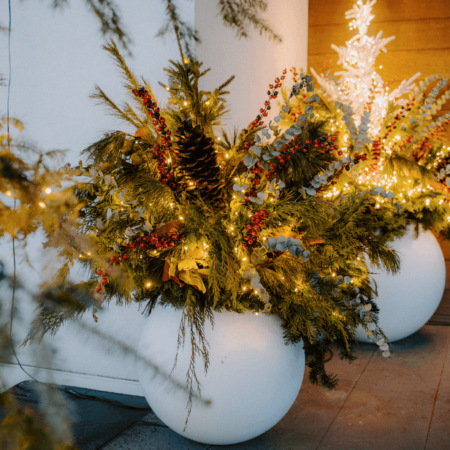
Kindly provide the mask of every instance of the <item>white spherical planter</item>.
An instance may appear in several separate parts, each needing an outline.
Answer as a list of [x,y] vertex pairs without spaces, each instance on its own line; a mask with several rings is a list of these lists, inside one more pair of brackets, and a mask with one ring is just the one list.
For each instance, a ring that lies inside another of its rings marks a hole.
[[[375,300],[380,309],[379,320],[379,325],[391,342],[406,338],[420,329],[432,316],[439,305],[445,288],[446,272],[445,261],[439,244],[432,232],[421,229],[418,238],[414,240],[414,227],[410,225],[405,235],[394,240],[391,245],[399,254],[401,261],[401,271],[395,275],[388,275],[384,270],[369,266],[370,271],[377,273],[371,277],[377,282],[378,296]],[[372,342],[367,339],[365,330],[359,326],[357,333],[357,340],[361,342]]]
[[[256,315],[250,312],[242,314],[222,312],[214,314],[215,324],[213,329],[208,321],[205,334],[209,344],[210,366],[205,376],[202,358],[197,356],[196,372],[201,385],[202,399],[211,401],[210,406],[194,400],[187,427],[184,432],[187,410],[188,393],[173,387],[167,378],[155,375],[152,368],[140,366],[139,378],[145,397],[155,413],[169,428],[183,436],[201,443],[216,445],[227,445],[249,440],[267,431],[283,418],[295,401],[302,383],[305,366],[305,357],[302,345],[285,345],[280,317],[274,316]],[[176,353],[178,331],[182,315],[181,310],[158,306],[152,312],[145,327],[139,346],[140,353],[155,363],[167,373],[171,373]],[[170,377],[184,385],[191,355],[191,343],[187,329],[185,346],[179,350],[177,366]]]

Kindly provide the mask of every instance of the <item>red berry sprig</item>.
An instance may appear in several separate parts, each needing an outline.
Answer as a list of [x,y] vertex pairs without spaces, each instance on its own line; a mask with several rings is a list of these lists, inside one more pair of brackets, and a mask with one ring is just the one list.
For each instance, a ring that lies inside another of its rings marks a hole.
[[119,257],[114,256],[110,259],[112,263],[120,264],[123,261],[129,259],[130,255],[133,251],[146,251],[144,250],[160,251],[175,247],[175,246],[185,242],[186,234],[179,235],[172,233],[167,233],[159,236],[156,232],[150,234],[148,231],[144,231],[142,235],[135,235],[130,238],[132,242],[118,245],[118,249],[121,254]]
[[170,152],[172,146],[171,137],[171,131],[166,129],[167,125],[164,118],[160,116],[160,109],[149,93],[143,86],[138,89],[133,89],[134,96],[141,98],[143,103],[147,108],[147,113],[154,119],[153,124],[160,135],[161,145],[155,144],[153,147],[154,153],[152,157],[158,161],[158,170],[161,175],[161,181],[166,184],[174,190],[178,188],[174,178],[174,172],[167,163],[166,152]]
[[291,142],[283,146],[280,151],[281,155],[277,156],[275,162],[269,161],[270,168],[266,175],[266,179],[271,180],[278,177],[280,171],[282,171],[286,163],[298,152],[307,153],[312,147],[316,149],[322,149],[325,153],[329,153],[340,148],[335,142],[337,138],[334,136],[328,137],[330,136],[326,134],[312,141],[307,139],[302,149],[298,143],[299,137],[295,135]]
[[[253,130],[259,126],[262,126],[264,123],[262,119],[263,117],[267,117],[269,109],[271,109],[270,102],[271,99],[276,99],[279,93],[277,89],[281,88],[282,82],[285,78],[287,71],[285,68],[281,77],[275,79],[274,84],[270,84],[267,94],[270,98],[264,102],[264,108],[260,108],[259,113],[251,124],[250,126]],[[248,132],[248,129],[243,131]]]
[[265,222],[269,215],[265,210],[261,210],[257,211],[253,211],[254,215],[250,218],[252,223],[246,224],[246,232],[242,246],[244,250],[248,250],[249,248],[253,248],[257,246],[260,239],[258,235],[262,228],[265,224]]
[[291,74],[292,72],[293,82],[296,83],[298,82],[297,76],[298,78],[299,74],[299,73],[295,67],[292,67],[290,70]]
[[108,278],[109,274],[107,270],[98,269],[95,273],[98,275],[98,284],[95,289],[96,293],[99,293],[105,290],[104,285],[108,284],[109,280]]
[[251,184],[251,188],[246,192],[245,193],[245,198],[244,203],[247,205],[251,203],[251,201],[249,197],[256,197],[260,186],[261,184],[261,174],[263,173],[262,164],[261,162],[258,162],[255,168],[249,170],[249,172],[253,174],[254,176],[253,178],[249,178],[249,180]]
[[394,118],[394,119],[390,124],[386,125],[386,132],[384,136],[384,139],[388,139],[387,138],[392,131],[397,128],[397,124],[401,119],[406,117],[406,113],[410,111],[413,106],[414,106],[415,98],[412,98],[411,102],[406,104],[406,106],[401,106],[400,111],[399,110]]
[[433,146],[429,141],[433,138],[437,136],[440,132],[444,131],[448,121],[444,121],[444,122],[432,131],[426,135],[418,145],[418,148],[414,151],[413,156],[416,162],[418,162],[422,160],[426,154],[430,151]]

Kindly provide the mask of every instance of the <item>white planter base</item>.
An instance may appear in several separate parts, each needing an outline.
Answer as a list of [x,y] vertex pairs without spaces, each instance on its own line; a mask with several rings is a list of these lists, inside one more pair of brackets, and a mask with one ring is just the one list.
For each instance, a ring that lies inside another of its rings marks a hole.
[[[440,304],[445,287],[446,273],[445,261],[439,244],[431,232],[421,230],[417,239],[413,239],[414,233],[413,227],[409,226],[406,234],[402,237],[393,241],[392,246],[399,253],[401,260],[401,271],[395,275],[387,275],[385,271],[368,266],[376,274],[372,276],[377,284],[378,296],[375,300],[380,309],[379,320],[379,325],[391,342],[406,338],[420,329],[432,316]],[[357,333],[357,340],[361,342],[371,342],[367,339],[365,330],[360,326]]]
[[[280,319],[276,316],[255,315],[249,312],[242,314],[223,312],[214,314],[215,322],[214,330],[208,322],[205,333],[209,344],[210,366],[205,376],[201,357],[197,357],[196,372],[201,385],[202,399],[211,401],[209,407],[195,400],[186,430],[184,430],[187,413],[188,393],[176,389],[163,376],[155,376],[151,368],[141,368],[139,377],[145,397],[156,414],[169,428],[183,436],[202,443],[216,445],[227,445],[249,440],[267,431],[283,418],[296,399],[302,383],[305,366],[305,358],[302,345],[285,345]],[[171,307],[162,308],[158,306],[149,317],[139,347],[141,353],[169,373],[172,369],[176,352],[178,331],[182,312]],[[186,330],[186,344],[179,352],[177,365],[171,377],[184,385],[191,355],[190,330]]]

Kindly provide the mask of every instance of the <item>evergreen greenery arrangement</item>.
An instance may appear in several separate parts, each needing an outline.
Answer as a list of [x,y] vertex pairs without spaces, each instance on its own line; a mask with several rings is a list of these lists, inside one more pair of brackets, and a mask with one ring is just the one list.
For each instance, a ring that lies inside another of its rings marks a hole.
[[[191,351],[208,363],[208,353],[204,333],[205,320],[214,320],[214,314],[222,310],[274,314],[282,318],[286,343],[304,342],[311,382],[332,389],[337,383],[336,375],[327,373],[324,366],[325,353],[329,345],[337,344],[341,359],[354,360],[351,344],[358,324],[379,344],[384,356],[390,356],[386,338],[377,325],[376,291],[370,282],[365,253],[373,264],[394,273],[399,269],[399,258],[387,244],[394,236],[403,233],[408,220],[388,205],[375,208],[376,200],[370,191],[353,190],[329,202],[313,187],[318,181],[325,186],[348,170],[349,156],[340,159],[335,135],[327,131],[329,124],[313,113],[320,98],[315,95],[311,77],[302,74],[285,97],[279,115],[265,125],[272,101],[277,99],[284,86],[286,71],[269,86],[268,97],[253,122],[246,128],[231,135],[219,132],[220,120],[227,111],[225,97],[231,78],[210,93],[199,89],[199,81],[205,74],[199,62],[182,57],[180,62],[171,62],[167,69],[168,83],[163,85],[171,96],[165,108],[157,104],[150,86],[132,73],[112,40],[106,48],[123,74],[132,101],[118,106],[98,87],[93,95],[116,116],[133,125],[135,134],[113,131],[84,151],[85,161],[75,168],[65,167],[65,178],[73,180],[75,184],[65,189],[79,199],[48,237],[47,246],[59,248],[64,263],[53,286],[43,296],[29,339],[40,338],[48,331],[55,332],[64,321],[88,311],[96,312],[104,302],[140,302],[149,314],[158,302],[184,309],[179,341],[183,341],[187,323],[198,336]],[[73,286],[68,279],[69,268],[77,259],[91,274],[88,281]],[[300,97],[306,100],[305,114],[298,115],[294,124],[282,126],[290,116],[290,105]]]
[[[38,297],[39,311],[26,342],[57,331],[64,322],[90,311],[97,322],[96,312],[107,302],[139,302],[149,315],[157,303],[183,309],[179,344],[188,328],[198,335],[191,353],[209,362],[203,324],[221,310],[279,315],[287,343],[304,342],[311,383],[334,389],[338,377],[325,371],[324,356],[331,343],[338,346],[341,359],[354,360],[352,348],[356,328],[361,324],[386,357],[390,356],[387,338],[377,324],[376,287],[371,283],[368,262],[395,274],[401,261],[388,244],[413,221],[442,231],[448,228],[450,171],[448,149],[440,135],[450,117],[434,118],[450,93],[439,94],[449,79],[432,76],[415,88],[412,78],[390,94],[374,69],[375,57],[388,41],[366,36],[374,1],[360,2],[347,14],[359,28],[359,34],[339,52],[345,73],[315,75],[322,89],[315,91],[311,78],[292,68],[293,86],[286,88],[287,70],[269,86],[265,103],[248,127],[231,135],[220,130],[221,120],[228,111],[225,98],[231,78],[212,92],[200,90],[200,80],[207,72],[192,56],[186,38],[196,39],[194,31],[182,30],[171,0],[167,0],[168,17],[177,35],[181,58],[167,67],[168,82],[162,86],[171,94],[167,106],[158,105],[149,83],[133,74],[113,41],[105,46],[123,75],[130,101],[118,106],[99,86],[92,96],[135,130],[131,133],[115,130],[86,149],[78,167],[52,171],[47,161],[57,154],[34,152],[32,162],[18,156],[20,151],[31,153],[33,146],[19,139],[12,141],[9,133],[0,140],[0,191],[17,202],[0,201],[1,237],[5,232],[22,239],[42,225],[47,235],[46,246],[59,249],[63,263],[57,275]],[[249,23],[277,38],[254,14],[264,8],[265,2],[250,2],[245,11],[234,1],[219,1],[223,18],[244,37]],[[32,412],[21,412],[10,402],[11,411],[18,412],[6,424],[12,436],[22,420],[42,425]],[[68,274],[76,261],[85,267],[88,280],[74,285]],[[267,118],[274,107],[281,108],[271,122]],[[192,391],[192,373],[187,372],[188,388]],[[236,16],[248,17],[241,24]],[[21,121],[12,122],[20,131]],[[121,34],[121,24],[114,32]]]
[[[413,81],[419,76],[420,72],[390,91],[390,83],[384,81],[376,70],[376,60],[381,51],[386,51],[385,47],[394,37],[382,38],[382,31],[376,36],[368,36],[368,28],[373,18],[372,9],[377,0],[364,1],[359,0],[346,14],[350,28],[359,30],[343,47],[332,46],[339,55],[338,63],[343,69],[333,75],[328,68],[320,75],[312,70],[320,86],[318,93],[320,100],[316,110],[319,117],[328,123],[338,136],[342,153],[357,156],[362,151],[366,152],[368,158],[351,171],[350,176],[341,178],[332,189],[328,189],[324,196],[331,199],[342,190],[369,189],[379,196],[375,208],[385,205],[393,198],[395,207],[402,211],[408,219],[446,234],[450,219],[450,184],[448,158],[450,146],[445,132],[450,121],[450,114],[439,115],[443,106],[450,97],[450,91],[447,87],[449,76],[434,75],[426,78],[416,86]],[[305,108],[305,101],[300,98],[295,108]],[[387,194],[380,193],[387,189]]]
[[[293,84],[287,88],[287,70],[270,84],[266,100],[250,125],[229,135],[219,128],[227,112],[226,97],[231,78],[212,92],[200,89],[201,78],[208,72],[193,56],[190,46],[199,39],[195,31],[181,20],[173,1],[167,0],[167,23],[160,33],[165,34],[172,25],[179,43],[180,61],[170,61],[165,88],[170,95],[167,105],[159,105],[149,84],[132,73],[113,40],[105,47],[122,73],[130,100],[119,106],[98,86],[93,96],[116,117],[122,119],[133,132],[112,131],[86,149],[78,166],[54,171],[51,167],[59,152],[42,152],[19,136],[24,125],[17,119],[1,119],[0,128],[8,127],[0,140],[0,238],[7,233],[21,241],[42,226],[47,236],[46,246],[60,250],[61,269],[37,297],[38,313],[25,343],[57,331],[64,322],[90,311],[97,322],[96,312],[109,302],[139,302],[149,315],[157,303],[183,309],[178,340],[180,346],[189,330],[193,333],[192,362],[199,356],[208,367],[208,347],[204,332],[205,322],[224,310],[237,313],[274,314],[281,318],[286,344],[303,343],[311,382],[332,390],[339,378],[325,370],[325,354],[331,344],[338,346],[340,359],[354,360],[352,345],[357,327],[362,325],[386,357],[390,357],[388,339],[378,325],[377,291],[370,278],[369,264],[396,273],[401,261],[389,245],[393,238],[402,235],[410,221],[445,232],[450,220],[450,148],[442,136],[450,116],[435,117],[449,96],[446,77],[432,76],[414,87],[415,76],[391,92],[375,70],[375,59],[390,39],[366,36],[374,0],[358,3],[346,15],[360,32],[338,52],[344,72],[315,74],[321,89],[315,90],[311,78],[292,67]],[[55,411],[44,417],[30,409],[21,410],[11,396],[1,394],[0,400],[10,413],[3,423],[3,445],[73,449],[68,429],[63,437],[53,436]],[[268,6],[265,1],[218,1],[222,18],[244,37],[250,24],[275,39],[280,39],[258,15]],[[129,41],[112,3],[88,1],[102,22],[103,32],[114,32],[126,49]],[[76,261],[86,269],[87,281],[73,284],[68,274]],[[190,365],[186,379],[192,397],[196,365]],[[2,346],[10,345],[8,330],[1,329]],[[7,279],[14,290],[23,288],[18,282]],[[272,108],[279,108],[278,114],[269,122]],[[18,132],[16,137],[9,131],[10,123]],[[104,12],[114,11],[109,23]]]

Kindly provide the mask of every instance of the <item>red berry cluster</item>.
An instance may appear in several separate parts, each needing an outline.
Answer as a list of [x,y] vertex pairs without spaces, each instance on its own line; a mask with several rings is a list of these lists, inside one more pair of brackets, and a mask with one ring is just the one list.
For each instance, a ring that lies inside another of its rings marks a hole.
[[114,263],[119,263],[123,260],[127,260],[130,255],[128,252],[139,250],[156,250],[158,251],[173,247],[185,241],[186,234],[178,235],[170,233],[159,235],[154,232],[150,234],[148,231],[144,231],[142,235],[135,235],[131,237],[131,242],[127,244],[122,244],[117,247],[121,254],[119,257],[113,256],[110,261]]
[[99,284],[97,285],[95,290],[99,293],[100,292],[104,289],[104,285],[105,285],[109,282],[108,278],[107,278],[109,274],[107,270],[102,270],[100,269],[96,271],[96,275],[100,276],[99,277]]
[[158,132],[161,136],[161,145],[155,144],[153,147],[154,153],[153,158],[158,161],[158,169],[161,174],[162,182],[169,185],[172,189],[176,190],[177,186],[174,179],[174,173],[167,164],[166,151],[169,151],[172,146],[171,139],[171,131],[166,129],[167,125],[164,118],[160,116],[160,110],[156,102],[152,101],[152,97],[144,87],[140,87],[139,89],[133,89],[134,96],[141,98],[143,103],[147,108],[148,114],[154,119],[153,124]]
[[[157,160],[158,164],[157,168],[161,175],[161,179],[162,183],[166,184],[172,188],[173,190],[177,190],[179,188],[175,182],[173,169],[172,171],[167,163],[164,145],[164,143],[162,147],[156,144],[153,147],[154,153],[153,158]],[[162,138],[160,142],[163,142]]]
[[255,168],[249,170],[250,173],[254,174],[254,177],[249,179],[251,184],[251,189],[246,192],[245,193],[245,198],[244,203],[247,205],[251,203],[251,201],[248,197],[256,197],[261,183],[261,174],[263,173],[262,164],[261,162],[258,162]]
[[317,149],[322,149],[327,153],[338,149],[340,147],[334,144],[337,138],[334,136],[329,137],[327,134],[314,140],[314,142],[307,139],[303,148],[296,142],[299,140],[299,136],[294,136],[293,140],[289,144],[285,144],[280,151],[281,155],[277,156],[275,162],[269,162],[270,168],[266,175],[267,180],[278,178],[279,171],[283,170],[283,166],[291,159],[294,154],[301,151],[304,153],[308,152],[312,146]]
[[[270,168],[265,175],[266,179],[271,180],[278,177],[280,171],[282,171],[284,166],[297,152],[301,151],[306,153],[312,146],[317,149],[323,149],[323,151],[328,153],[340,148],[335,143],[337,137],[326,134],[314,140],[314,142],[307,140],[303,149],[298,143],[299,137],[295,136],[289,144],[285,144],[280,150],[281,154],[275,157],[275,160],[269,161]],[[266,211],[259,211],[251,218],[255,225],[249,224],[247,226],[248,231],[244,239],[247,241],[243,243],[243,249],[247,249],[256,245],[259,240],[258,232],[261,226],[265,224],[264,220],[267,216]],[[252,186],[245,194],[245,198],[244,203],[247,205],[251,203],[250,197],[257,197],[258,189],[261,185],[262,163],[258,162],[255,168],[249,170],[255,176],[249,180]],[[354,163],[358,164],[360,159],[364,161],[367,158],[365,154],[360,156],[356,153],[354,156]],[[350,170],[350,162],[345,169]],[[331,183],[336,185],[336,182]],[[341,173],[344,169],[343,166]],[[320,190],[316,192],[320,193]]]
[[[276,99],[279,93],[277,89],[281,88],[282,84],[282,79],[284,81],[287,70],[283,70],[283,74],[280,78],[276,78],[274,84],[269,84],[269,89],[266,94],[269,96],[269,100],[265,100],[264,107],[259,110],[260,114],[257,115],[255,119],[250,126],[253,130],[264,123],[262,119],[263,117],[267,117],[268,113],[267,111],[271,109],[270,102],[271,99]],[[246,132],[249,130],[245,130]]]
[[291,73],[292,71],[293,78],[293,82],[296,83],[298,82],[297,76],[298,78],[299,74],[299,73],[295,67],[292,67],[290,70]]
[[[160,236],[155,233],[150,233],[145,230],[141,236],[137,236],[135,235],[131,237],[132,242],[127,244],[122,244],[117,247],[120,252],[120,256],[112,256],[109,261],[109,267],[116,265],[120,265],[121,262],[129,259],[130,255],[128,252],[138,250],[163,250],[174,247],[174,246],[184,242],[186,234],[179,236],[175,234],[167,234]],[[98,269],[95,274],[99,276],[99,283],[94,290],[98,293],[104,290],[104,286],[109,282],[108,278],[109,274],[107,270]]]
[[[316,149],[323,149],[327,153],[334,151],[339,149],[339,146],[335,142],[338,138],[335,136],[328,137],[330,136],[326,134],[314,140],[314,144],[309,140],[306,141],[304,151],[306,152],[312,145]],[[343,154],[340,151],[339,154]]]
[[242,247],[246,250],[253,247],[257,246],[260,239],[258,234],[265,222],[269,215],[264,209],[259,211],[253,211],[254,215],[250,218],[252,223],[247,224],[246,227],[247,231],[244,237],[245,242],[242,243]]
[[297,109],[298,109],[297,113],[295,112],[290,109],[288,113],[290,116],[291,123],[292,122],[297,122],[299,116],[303,114],[302,108],[301,110],[301,105],[297,105]]

